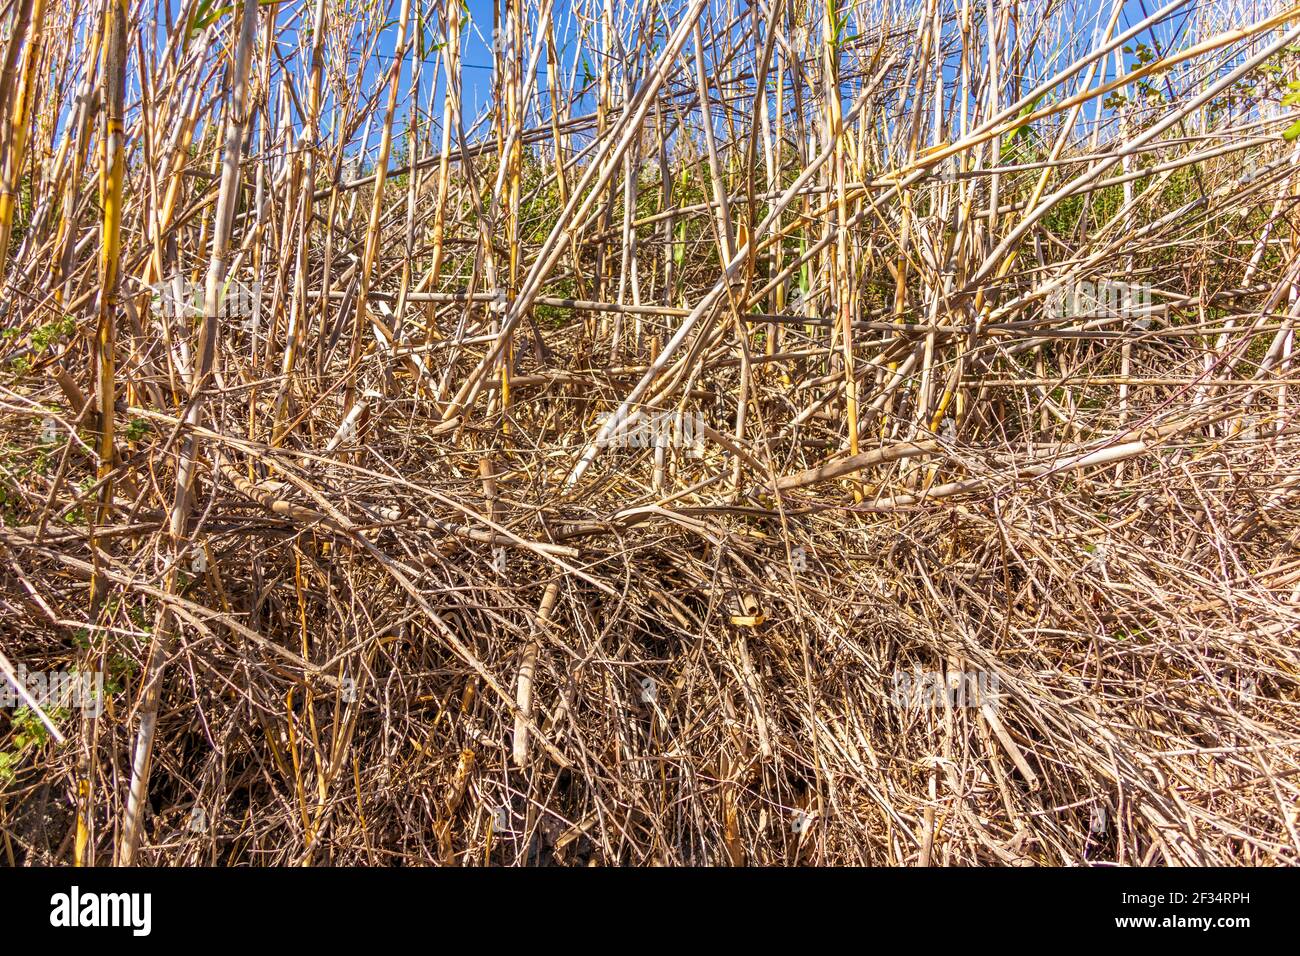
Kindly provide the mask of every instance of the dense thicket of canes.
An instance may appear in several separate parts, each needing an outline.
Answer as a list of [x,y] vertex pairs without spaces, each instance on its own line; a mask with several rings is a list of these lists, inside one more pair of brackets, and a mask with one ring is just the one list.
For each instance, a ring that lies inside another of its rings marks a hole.
[[7,863],[884,864],[1294,864],[1300,861],[1300,641],[1297,184],[1300,17],[1283,2],[1175,0],[1163,6],[1096,0],[518,0],[463,6],[458,0],[6,1],[0,11],[0,664],[8,694],[38,671],[103,674],[102,711],[32,694],[0,713],[0,859]]

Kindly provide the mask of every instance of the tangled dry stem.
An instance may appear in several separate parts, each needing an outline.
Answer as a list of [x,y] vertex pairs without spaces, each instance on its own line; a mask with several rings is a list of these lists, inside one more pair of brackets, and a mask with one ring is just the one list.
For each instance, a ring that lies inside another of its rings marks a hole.
[[[1296,29],[1280,7],[1177,2],[1152,17],[1167,45],[1126,60],[1117,10],[1058,3],[667,3],[503,3],[492,97],[477,128],[461,102],[463,10],[418,0],[373,17],[347,3],[245,4],[212,22],[135,40],[160,7],[56,9],[10,4],[5,187],[25,198],[9,241],[1,403],[0,650],[32,671],[83,668],[108,676],[103,714],[44,713],[66,743],[10,712],[0,718],[0,853],[9,863],[290,864],[1297,864],[1300,442],[1295,424],[1296,149],[1271,90],[1297,78]],[[701,421],[701,454],[661,429],[657,448],[620,440],[619,408]],[[1146,290],[1142,314],[1060,310],[1060,292],[1088,282]],[[174,314],[151,287],[167,276],[205,287],[200,319]],[[235,282],[256,288],[247,322],[213,310]],[[554,89],[525,80],[539,63],[558,74]],[[430,99],[428,77],[442,74],[454,92]],[[950,691],[917,695],[932,674]]]

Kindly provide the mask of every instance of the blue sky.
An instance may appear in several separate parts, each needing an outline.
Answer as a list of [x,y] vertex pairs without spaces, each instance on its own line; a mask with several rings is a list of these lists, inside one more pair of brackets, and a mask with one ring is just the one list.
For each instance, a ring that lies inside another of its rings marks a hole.
[[[493,0],[466,0],[469,21],[462,32],[462,90],[465,126],[469,129],[492,95],[492,50]],[[578,26],[573,6],[597,16],[604,0],[554,0],[552,19],[565,73],[573,67]],[[397,4],[386,0],[374,0],[377,7],[387,10],[390,21],[384,26],[375,55],[369,58],[358,80],[363,91],[370,92],[388,67],[398,38]],[[428,25],[429,36],[420,94],[421,109],[431,114],[435,127],[440,121],[445,85],[442,69],[435,69],[440,32]],[[1178,39],[1195,8],[1193,0],[1160,29],[1159,49],[1166,49]],[[1076,22],[1079,30],[1094,34],[1098,20],[1111,10],[1111,0],[1084,0],[1084,14]],[[1126,0],[1119,27],[1120,31],[1141,20],[1160,5],[1161,0]],[[278,10],[278,22],[300,24],[310,17],[313,4],[309,1],[284,3]],[[403,64],[397,130],[404,130],[410,105],[411,58]],[[1033,29],[1033,11],[1042,9],[1047,0],[1032,0],[1021,5],[1021,31]],[[545,104],[549,80],[544,55],[538,65],[536,92]],[[1108,57],[1102,81],[1114,75],[1114,60]],[[525,25],[524,48],[528,50],[534,37],[531,27]],[[669,0],[669,11],[681,9],[687,0]],[[165,42],[165,25],[158,22],[159,39]],[[292,28],[285,37],[291,44],[296,37]],[[181,0],[169,0],[174,10],[179,9]],[[377,148],[377,137],[372,137],[369,150]],[[851,98],[854,92],[847,88],[844,95]],[[587,56],[594,44],[588,41]],[[215,6],[228,0],[213,0]]]
[[[471,24],[462,34],[462,87],[467,128],[488,102],[492,92],[491,52],[492,0],[467,0]],[[553,20],[565,71],[573,66],[575,21],[570,5],[573,1],[594,14],[599,8],[600,0],[555,0]],[[1179,36],[1189,21],[1195,5],[1193,1],[1174,15],[1159,31],[1159,47],[1166,50]],[[1127,0],[1117,30],[1122,31],[1143,19],[1160,6],[1163,0]],[[1087,12],[1078,22],[1079,29],[1092,32],[1111,9],[1111,0],[1086,0],[1084,7]],[[396,40],[397,24],[389,24],[381,44],[381,58],[369,66],[366,79],[371,82],[389,61],[383,58],[391,53]],[[1021,29],[1025,32],[1033,27],[1033,10],[1042,8],[1043,0],[1022,4]],[[428,110],[433,79],[433,58],[432,54],[425,69],[421,99]],[[549,80],[544,55],[538,69],[537,92],[544,97]],[[439,72],[437,91],[432,103],[436,121],[443,93],[442,76]],[[1115,76],[1115,62],[1109,57],[1103,67],[1102,82]],[[403,91],[409,90],[409,61],[403,72]],[[533,38],[526,26],[524,40],[526,52]],[[1151,45],[1153,39],[1148,35],[1141,38]]]

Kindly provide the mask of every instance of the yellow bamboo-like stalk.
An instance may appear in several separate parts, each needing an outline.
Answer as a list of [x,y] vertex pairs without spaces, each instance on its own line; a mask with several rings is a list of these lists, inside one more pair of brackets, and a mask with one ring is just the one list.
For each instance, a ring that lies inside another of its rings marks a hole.
[[[508,222],[509,267],[506,294],[507,309],[517,293],[519,270],[519,225],[520,183],[522,167],[523,121],[520,99],[522,91],[522,19],[521,0],[510,0],[508,15],[509,53],[507,59],[505,108],[505,124],[511,135],[511,147],[508,158]],[[509,413],[511,397],[510,389],[514,352],[513,333],[507,330],[501,365],[502,433],[508,435],[510,431]]]
[[303,140],[311,144],[306,151],[303,165],[301,197],[301,213],[296,253],[295,296],[281,369],[282,379],[274,405],[272,425],[272,444],[279,444],[284,436],[284,425],[295,369],[305,336],[305,329],[310,311],[307,295],[309,242],[311,236],[317,160],[314,144],[320,120],[325,16],[325,0],[317,0],[313,21],[311,62],[308,101],[308,126]]
[[556,177],[559,204],[563,206],[568,201],[567,182],[565,173],[563,141],[560,129],[560,81],[561,65],[555,40],[553,18],[548,17],[545,24],[547,52],[547,80],[548,94],[551,106],[550,123],[553,145],[553,159]]
[[[123,116],[127,11],[126,0],[111,0],[105,5],[102,30],[105,59],[102,78],[104,128],[100,139],[99,162],[100,199],[102,212],[99,265],[100,292],[94,349],[96,377],[94,391],[98,412],[97,459],[98,496],[91,538],[96,573],[91,578],[89,619],[97,618],[105,600],[108,582],[100,572],[95,530],[109,519],[113,496],[113,487],[116,386],[116,325],[123,210],[123,188],[125,165]],[[77,815],[74,866],[93,865],[93,844],[91,838],[91,809],[93,805],[93,781],[83,763],[77,793]]]
[[27,136],[30,128],[36,69],[40,59],[43,37],[45,0],[35,0],[31,12],[31,32],[24,49],[18,81],[18,88],[10,114],[4,150],[3,180],[0,184],[0,263],[7,261],[17,194],[26,157]]
[[[460,89],[460,3],[456,0],[444,0],[444,67],[446,86],[443,102],[441,144],[437,177],[437,199],[432,230],[432,259],[427,279],[425,283],[430,290],[436,290],[444,259],[446,211],[449,200],[451,137],[453,122],[459,108]],[[433,342],[437,334],[434,324],[434,310],[430,308],[425,341]]]
[[[785,96],[786,82],[785,53],[779,47],[776,52],[777,64],[775,75],[776,80],[774,153],[769,192],[777,193],[784,164],[785,134]],[[766,355],[773,356],[779,349],[784,333],[783,326],[778,323],[770,323],[766,343]],[[784,242],[778,241],[770,248],[771,270],[774,275],[782,272],[783,264]],[[779,315],[785,311],[787,285],[782,283],[777,285],[772,294],[772,310]],[[782,369],[783,382],[788,382],[788,373]]]
[[[64,184],[63,195],[53,247],[55,298],[61,304],[65,296],[64,282],[70,269],[76,234],[77,206],[82,180],[82,163],[73,148],[73,143],[84,144],[89,139],[91,127],[91,102],[94,86],[93,67],[90,67],[78,91],[78,101],[73,120],[66,131],[53,167],[56,171],[60,171]],[[91,63],[98,61],[103,30],[92,31],[88,55]]]
[[[20,54],[28,48],[25,43],[31,22],[33,0],[20,0],[16,6],[11,4],[12,16],[9,34],[4,46],[3,61],[0,65],[0,143],[7,151],[10,147],[9,135],[13,126],[2,121],[6,114],[16,115],[10,108],[19,74]],[[8,163],[7,159],[0,157],[0,171]]]
[[828,129],[834,145],[833,172],[836,197],[834,276],[837,293],[836,303],[844,367],[844,392],[850,455],[856,455],[859,449],[857,388],[854,366],[852,321],[853,306],[849,264],[845,139],[839,81],[839,38],[835,33],[837,25],[836,6],[842,0],[825,0],[823,49],[825,60],[827,115]]
[[[116,387],[115,348],[115,327],[120,260],[123,190],[125,168],[123,114],[126,44],[127,0],[112,0],[105,7],[103,30],[105,58],[103,76],[104,126],[100,144],[100,194],[102,214],[99,271],[101,285],[95,341],[96,369],[95,392],[98,412],[97,477],[99,484],[96,524],[103,524],[108,518],[112,500]],[[105,581],[97,575],[91,585],[91,608],[97,609],[104,596]]]
[[377,258],[380,241],[380,220],[392,141],[392,132],[396,110],[401,66],[406,53],[411,0],[402,0],[398,37],[388,79],[388,95],[379,153],[376,162],[376,173],[353,322],[353,336],[344,404],[345,413],[355,406],[356,381],[368,331],[368,301],[374,265]]
[[[212,233],[212,248],[206,276],[203,310],[188,404],[183,420],[193,429],[202,425],[204,397],[215,360],[219,314],[225,293],[228,252],[240,187],[239,163],[247,121],[248,75],[258,19],[258,0],[244,0],[239,11],[236,51],[229,70],[231,80],[221,160],[221,173]],[[138,706],[140,721],[132,756],[131,776],[118,851],[117,863],[124,866],[133,865],[141,837],[163,681],[177,623],[169,604],[164,603],[160,609],[149,651],[141,700]],[[168,526],[174,556],[164,580],[166,593],[175,594],[179,587],[178,564],[187,547],[186,536],[189,520],[190,492],[200,451],[197,437],[190,433],[184,440],[178,462]],[[118,1],[125,20],[125,0]]]

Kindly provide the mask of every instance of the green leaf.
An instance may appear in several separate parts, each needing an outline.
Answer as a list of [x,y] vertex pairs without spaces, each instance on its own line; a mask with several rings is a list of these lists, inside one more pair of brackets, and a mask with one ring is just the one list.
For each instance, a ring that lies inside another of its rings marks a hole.
[[189,27],[189,35],[193,35],[235,9],[234,4],[211,10],[213,0],[201,0]]
[[187,27],[187,35],[191,36],[197,32],[199,22],[205,18],[211,9],[214,0],[199,0],[194,12]]
[[1028,117],[1039,108],[1039,106],[1046,95],[1046,93],[1039,95],[1035,100],[1023,107],[1019,114],[1020,118]]
[[1282,133],[1283,138],[1286,142],[1290,142],[1294,141],[1300,137],[1300,120],[1298,120]]

